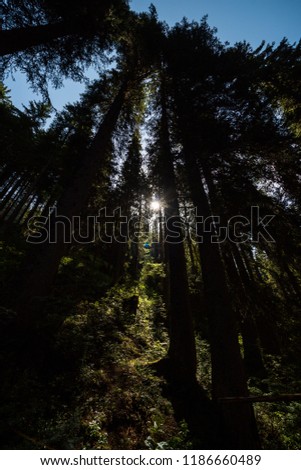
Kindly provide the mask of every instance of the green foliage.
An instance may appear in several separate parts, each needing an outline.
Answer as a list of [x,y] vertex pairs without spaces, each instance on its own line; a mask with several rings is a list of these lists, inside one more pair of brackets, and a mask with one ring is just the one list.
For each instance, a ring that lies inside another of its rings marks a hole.
[[297,402],[292,402],[288,405],[282,404],[256,404],[255,409],[256,416],[258,423],[258,427],[262,443],[263,449],[268,450],[300,450],[301,440],[300,425],[301,427],[300,417],[301,405]]
[[200,336],[197,336],[196,343],[197,347],[198,363],[197,376],[198,380],[202,387],[207,393],[210,396],[212,388],[211,375],[212,371],[211,370],[211,361],[210,346],[207,340],[202,339]]
[[150,450],[188,450],[193,448],[192,443],[189,439],[189,432],[187,424],[185,421],[180,421],[177,434],[172,436],[166,440],[167,437],[166,432],[166,427],[165,423],[161,423],[162,416],[157,416],[152,426],[149,430],[150,434],[145,441],[146,447]]
[[156,292],[163,292],[163,285],[164,279],[166,275],[163,263],[153,263],[150,261],[144,262],[143,270],[141,278],[141,283],[142,283],[141,287],[145,289],[148,295],[154,294]]
[[[72,6],[67,2],[43,2],[16,0],[3,5],[4,31],[17,29],[16,36],[13,41],[15,48],[10,55],[6,53],[2,59],[2,68],[8,73],[13,70],[20,69],[27,74],[28,80],[33,88],[42,92],[48,98],[48,83],[51,82],[56,87],[62,86],[64,77],[79,81],[84,81],[86,77],[86,70],[92,65],[98,70],[111,61],[109,57],[113,47],[120,41],[120,37],[127,29],[127,23],[134,14],[129,11],[127,0],[107,0],[100,2],[93,0],[86,1],[84,7],[81,1],[72,2]],[[30,28],[40,27],[42,31],[37,34],[37,43],[30,44]],[[49,34],[43,35],[43,30],[51,29],[58,24],[58,31],[52,41],[48,40]],[[22,37],[23,41],[19,40],[18,30],[24,28],[25,33]]]
[[[40,369],[40,358],[34,358],[30,366],[28,361],[31,356],[30,345],[25,343],[26,352],[23,365],[19,363],[18,356],[5,357],[5,376],[2,397],[1,413],[3,417],[1,435],[5,435],[3,442],[4,448],[63,449],[134,449],[148,448],[148,436],[155,440],[161,435],[168,439],[168,448],[185,448],[187,433],[185,425],[178,426],[174,418],[171,405],[161,392],[162,381],[155,376],[148,364],[162,357],[167,352],[163,340],[167,341],[166,330],[158,332],[153,319],[162,301],[159,293],[154,295],[155,285],[151,285],[153,296],[148,296],[145,278],[162,275],[162,267],[150,264],[144,266],[141,281],[134,283],[131,278],[108,290],[104,297],[94,301],[82,300],[76,303],[63,297],[70,289],[77,265],[82,263],[82,254],[78,252],[62,260],[62,276],[64,270],[71,269],[70,276],[64,275],[65,289],[60,295],[59,290],[46,307],[53,322],[53,307],[61,316],[61,327],[49,337],[50,331],[46,332],[48,316],[40,326],[41,343],[38,348],[47,368]],[[128,301],[138,294],[139,301],[136,313],[127,309]],[[16,367],[20,372],[11,390],[9,384]],[[154,422],[160,422],[160,432],[154,432]]]

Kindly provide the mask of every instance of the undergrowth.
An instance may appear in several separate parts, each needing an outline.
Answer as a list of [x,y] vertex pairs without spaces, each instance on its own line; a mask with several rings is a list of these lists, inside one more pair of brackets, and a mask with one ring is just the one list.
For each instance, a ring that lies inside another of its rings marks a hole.
[[[193,438],[185,421],[176,420],[173,407],[169,398],[163,391],[166,387],[164,380],[156,376],[151,365],[167,355],[168,342],[165,297],[165,273],[162,264],[147,259],[142,263],[139,281],[127,276],[110,288],[110,277],[105,265],[94,257],[79,251],[63,259],[60,270],[64,283],[59,282],[54,294],[41,303],[41,322],[37,325],[34,343],[19,343],[19,338],[15,338],[13,328],[15,313],[5,306],[0,308],[0,324],[2,332],[0,358],[2,383],[0,412],[2,419],[0,425],[1,449],[194,449]],[[301,404],[297,402],[289,403],[259,403],[254,406],[263,449],[299,449],[301,444]],[[256,395],[264,393],[286,393],[290,382],[290,392],[299,391],[301,384],[292,379],[300,375],[289,368],[285,360],[272,356],[265,356],[268,378],[261,380],[250,379],[250,393]],[[206,335],[206,326],[200,322],[197,326],[198,380],[209,397],[211,390],[211,377],[210,350]],[[23,245],[2,243],[2,269],[1,283],[4,291],[13,271],[19,264],[24,252]],[[193,288],[191,292],[196,312],[199,307],[199,296]]]
[[[166,352],[167,340],[165,309],[160,290],[155,293],[155,285],[159,278],[163,277],[162,268],[149,262],[144,264],[139,283],[128,279],[108,290],[104,297],[93,302],[85,300],[75,305],[69,304],[69,311],[64,313],[64,318],[59,329],[45,341],[45,330],[43,334],[43,342],[35,352],[39,356],[30,364],[19,364],[14,355],[2,366],[4,370],[1,413],[3,417],[1,426],[2,448],[33,449],[137,449],[189,447],[188,432],[184,423],[176,424],[171,403],[162,396],[162,380],[155,375],[149,364],[163,357]],[[57,298],[49,304],[63,310],[68,308],[68,301]],[[48,320],[52,309],[48,306]]]

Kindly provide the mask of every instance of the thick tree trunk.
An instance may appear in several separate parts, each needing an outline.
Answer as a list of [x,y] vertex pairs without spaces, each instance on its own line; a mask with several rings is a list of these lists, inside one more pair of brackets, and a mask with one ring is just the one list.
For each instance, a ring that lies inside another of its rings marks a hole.
[[38,45],[45,44],[55,39],[73,34],[74,34],[79,30],[72,25],[69,25],[64,22],[51,24],[22,28],[16,28],[9,30],[0,31],[0,56],[16,53]]
[[242,336],[244,351],[244,363],[247,373],[249,377],[257,377],[262,379],[267,377],[267,372],[264,365],[260,348],[258,335],[256,325],[249,311],[247,314],[241,323],[241,327],[240,327]]
[[256,326],[254,311],[261,309],[257,304],[256,294],[253,283],[249,276],[249,274],[242,258],[240,249],[233,243],[231,247],[237,268],[236,273],[236,277],[233,270],[229,273],[234,287],[235,286],[242,305],[244,305],[244,311],[240,316],[240,329],[243,341],[244,353],[244,363],[248,377],[257,377],[264,378],[267,374],[264,365],[259,342],[259,338]]
[[196,370],[196,352],[194,332],[192,316],[189,301],[189,292],[183,235],[179,213],[178,198],[176,186],[172,155],[170,147],[167,110],[163,83],[161,93],[161,129],[160,142],[161,152],[159,166],[160,177],[162,186],[162,192],[165,209],[165,239],[164,248],[167,264],[168,290],[168,308],[170,327],[170,342],[168,354],[173,379],[184,382],[194,382]]
[[[32,306],[33,299],[37,296],[42,297],[48,295],[58,270],[60,260],[70,245],[69,241],[73,231],[72,220],[73,216],[80,216],[82,208],[87,204],[91,186],[104,161],[104,155],[108,146],[126,96],[128,80],[125,80],[98,130],[91,146],[87,151],[70,185],[64,191],[60,199],[57,210],[57,217],[52,213],[47,227],[48,233],[48,239],[42,243],[33,246],[21,270],[21,278],[20,293],[17,307],[22,322],[26,324],[33,313]],[[49,234],[55,238],[55,243],[50,243]]]
[[[96,33],[100,36],[102,32],[100,30],[96,31],[96,27],[91,29],[89,21],[84,18],[80,21],[70,22],[64,21],[42,25],[26,27],[0,31],[0,56],[12,54],[37,46],[48,43],[54,40],[71,35],[91,36]],[[104,10],[103,17],[105,14]]]
[[[212,392],[215,399],[227,396],[247,396],[248,392],[242,358],[238,341],[238,334],[236,321],[229,297],[224,268],[218,245],[212,242],[211,237],[215,233],[199,230],[197,236],[204,286],[204,290],[209,326],[212,363]],[[221,413],[224,425],[225,442],[226,448],[248,449],[259,448],[259,443],[253,409],[250,404],[222,404]],[[199,168],[194,157],[194,153],[190,141],[183,142],[186,167],[193,201],[199,216],[205,219],[212,215],[206,193],[203,186]]]

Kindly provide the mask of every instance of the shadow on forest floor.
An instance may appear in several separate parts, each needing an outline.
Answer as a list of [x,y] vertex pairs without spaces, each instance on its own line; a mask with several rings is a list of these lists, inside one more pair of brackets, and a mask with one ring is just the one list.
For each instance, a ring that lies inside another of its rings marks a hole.
[[[161,293],[155,289],[162,276],[162,266],[150,264],[144,266],[140,283],[128,279],[110,289],[102,299],[94,301],[88,300],[79,301],[76,305],[57,295],[47,307],[47,314],[31,335],[31,339],[14,337],[13,328],[7,329],[6,340],[2,342],[0,362],[2,375],[0,436],[2,449],[120,449],[193,448],[184,413],[175,414],[170,400],[162,394],[162,388],[166,388],[165,382],[156,376],[149,364],[166,355],[167,338],[164,302]],[[11,312],[3,308],[3,312],[9,316]],[[50,306],[54,308],[53,316]]]
[[[48,301],[40,304],[44,309],[43,319],[31,333],[31,338],[16,338],[14,328],[15,314],[3,306],[0,310],[1,336],[0,359],[1,376],[0,407],[0,440],[2,449],[212,449],[224,448],[218,435],[219,425],[216,411],[206,392],[197,383],[189,387],[167,382],[156,374],[152,365],[165,357],[168,345],[166,314],[163,294],[164,288],[164,274],[162,265],[146,260],[143,265],[139,282],[127,277],[111,288],[104,268],[92,260],[84,259],[65,259],[62,266],[65,282]],[[268,448],[286,448],[281,433],[275,432],[275,419],[282,423],[289,419],[294,427],[300,404],[290,405],[290,409],[272,404],[258,406],[256,412]],[[202,382],[209,391],[210,371],[205,368],[210,361],[208,352],[202,343]],[[13,269],[17,265],[18,251],[7,254]],[[297,448],[294,440],[289,446]]]

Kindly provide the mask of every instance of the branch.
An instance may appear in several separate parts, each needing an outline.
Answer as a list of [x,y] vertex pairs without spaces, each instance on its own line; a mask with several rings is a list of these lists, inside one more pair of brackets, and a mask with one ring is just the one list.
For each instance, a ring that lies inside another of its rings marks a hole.
[[258,402],[278,402],[282,401],[284,402],[297,401],[301,401],[301,393],[297,393],[295,394],[272,395],[253,396],[243,397],[223,397],[217,398],[217,402],[225,404],[226,403],[240,403],[249,402],[253,403]]

